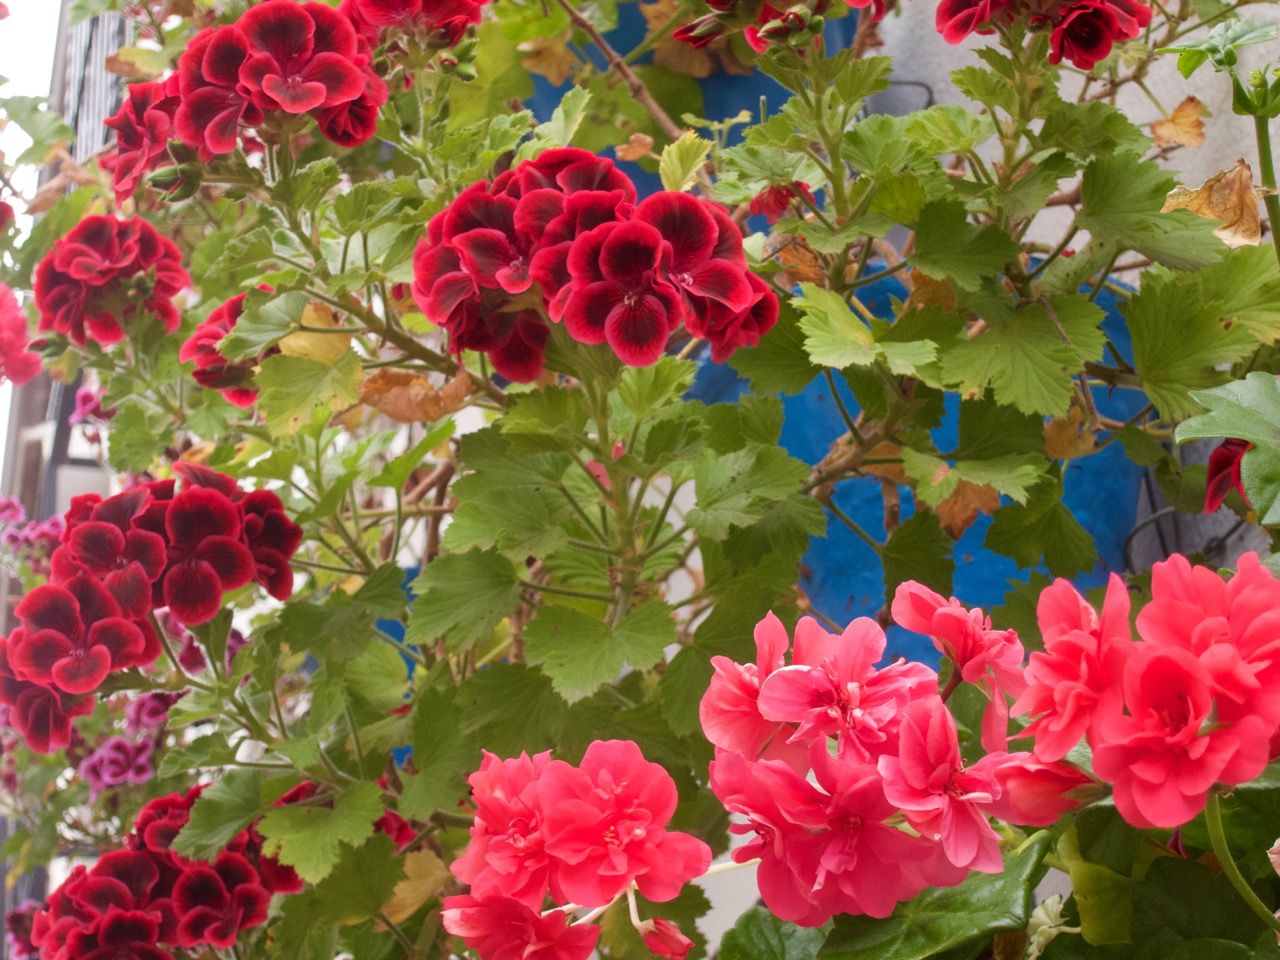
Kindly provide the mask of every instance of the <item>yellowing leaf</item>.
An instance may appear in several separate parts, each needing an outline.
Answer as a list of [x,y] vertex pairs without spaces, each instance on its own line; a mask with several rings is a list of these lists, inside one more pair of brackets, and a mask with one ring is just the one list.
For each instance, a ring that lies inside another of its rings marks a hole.
[[304,310],[300,319],[302,329],[289,334],[279,342],[280,351],[286,355],[316,360],[326,364],[334,362],[350,348],[350,338],[348,334],[319,332],[325,330],[339,330],[342,325],[336,318],[333,310],[325,304],[313,300]]
[[1000,496],[994,487],[972,483],[961,478],[953,492],[944,499],[934,510],[944,530],[954,539],[959,539],[975,521],[979,514],[993,514],[1000,505]]
[[161,76],[170,66],[169,60],[161,50],[132,46],[120,48],[114,55],[106,57],[104,65],[108,72],[124,77],[153,79]]
[[561,33],[550,37],[534,37],[517,45],[518,52],[522,55],[521,64],[526,70],[544,77],[554,86],[560,86],[569,79],[577,60],[568,48],[568,43],[572,35],[572,29],[567,29]]
[[936,279],[917,269],[912,269],[907,276],[910,281],[910,293],[907,304],[914,307],[938,306],[946,310],[956,309],[957,299],[955,290],[947,280]]
[[1205,137],[1202,117],[1209,114],[1201,100],[1193,96],[1188,96],[1175,108],[1169,117],[1159,119],[1151,124],[1152,137],[1156,147],[1161,148],[1177,145],[1196,147],[1201,146],[1205,141]]
[[1044,432],[1046,452],[1052,459],[1072,459],[1092,454],[1096,446],[1096,434],[1084,427],[1084,413],[1074,400],[1066,417],[1054,418],[1045,423]]
[[[708,51],[676,40],[667,29],[662,37],[653,44],[653,58],[655,64],[697,78],[707,78],[715,69],[715,61]],[[681,4],[676,0],[657,0],[651,3],[641,3],[639,7],[648,27],[647,40],[667,25],[673,16],[680,12]]]
[[617,159],[625,161],[637,161],[645,157],[653,156],[654,139],[649,135],[642,133],[633,133],[630,137],[627,144],[619,145],[614,148]]
[[1244,159],[1239,159],[1230,169],[1217,173],[1194,191],[1180,186],[1168,193],[1162,212],[1186,209],[1203,218],[1219,220],[1222,224],[1212,232],[1231,248],[1247,245],[1256,246],[1260,244],[1261,230],[1258,202],[1267,192],[1253,185],[1251,169]]
[[421,849],[408,854],[404,859],[405,878],[396,885],[392,898],[386,905],[382,912],[386,919],[396,924],[406,921],[428,900],[439,893],[443,888],[450,875],[443,861],[429,849]]
[[411,423],[438,420],[459,407],[472,392],[472,382],[465,370],[438,388],[424,375],[383,367],[367,378],[360,386],[360,401],[398,422]]

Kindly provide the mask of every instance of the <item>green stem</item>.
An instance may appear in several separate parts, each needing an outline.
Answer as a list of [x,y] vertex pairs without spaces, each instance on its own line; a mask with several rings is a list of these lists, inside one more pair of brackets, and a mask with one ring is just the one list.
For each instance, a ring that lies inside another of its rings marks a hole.
[[1205,818],[1213,850],[1225,874],[1237,892],[1254,913],[1271,929],[1280,932],[1280,918],[1276,917],[1257,896],[1242,874],[1232,855],[1228,846],[1222,821],[1219,798],[1215,793],[1209,793],[1205,809]]
[[1280,263],[1280,241],[1277,237],[1277,232],[1280,228],[1280,198],[1275,193],[1277,184],[1271,146],[1268,117],[1263,116],[1255,116],[1255,131],[1258,144],[1259,166],[1262,183],[1267,192],[1264,198],[1264,204],[1267,211],[1272,237],[1272,246]]
[[520,585],[525,589],[536,592],[558,595],[575,598],[604,602],[611,602],[614,598],[611,594],[599,593],[588,591],[533,583],[525,580],[519,580]]
[[823,505],[829,510],[843,523],[875,552],[879,555],[884,547],[879,543],[864,529],[835,504],[833,499],[829,498],[822,501]]

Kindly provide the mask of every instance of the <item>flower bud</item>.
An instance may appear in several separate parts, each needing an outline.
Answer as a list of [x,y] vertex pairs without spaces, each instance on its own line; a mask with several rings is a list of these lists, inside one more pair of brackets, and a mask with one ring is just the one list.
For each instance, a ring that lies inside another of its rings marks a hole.
[[677,925],[663,918],[654,918],[640,923],[637,928],[646,946],[654,953],[669,960],[684,960],[695,943],[682,933]]

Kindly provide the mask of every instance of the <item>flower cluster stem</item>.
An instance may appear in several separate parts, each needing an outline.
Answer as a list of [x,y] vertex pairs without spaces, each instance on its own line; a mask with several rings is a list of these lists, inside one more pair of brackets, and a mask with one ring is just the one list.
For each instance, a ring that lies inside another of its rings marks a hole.
[[1228,846],[1221,814],[1219,797],[1213,793],[1209,794],[1205,809],[1205,817],[1212,848],[1227,878],[1240,896],[1255,914],[1271,929],[1280,932],[1280,917],[1273,915],[1252,889],[1241,872],[1232,855]]

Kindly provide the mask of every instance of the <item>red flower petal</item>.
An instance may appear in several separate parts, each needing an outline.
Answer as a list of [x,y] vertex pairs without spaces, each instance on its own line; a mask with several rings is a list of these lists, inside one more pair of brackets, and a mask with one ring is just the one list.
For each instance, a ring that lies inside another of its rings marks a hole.
[[104,647],[96,646],[81,655],[63,658],[54,663],[51,671],[53,682],[61,691],[72,694],[85,694],[97,689],[109,673],[111,660],[109,652]]
[[221,580],[209,564],[193,559],[176,565],[169,570],[163,581],[163,595],[165,603],[176,620],[185,625],[196,625],[210,621],[221,609],[222,587]]
[[693,269],[711,257],[720,237],[720,231],[705,202],[689,194],[672,191],[664,191],[653,195],[639,204],[634,215],[636,220],[653,226],[672,247],[672,272],[682,273]]
[[184,490],[173,499],[165,516],[165,525],[171,547],[180,547],[190,550],[195,549],[205,538],[215,536],[238,538],[241,531],[241,518],[235,505],[224,495],[212,489],[196,487]]

